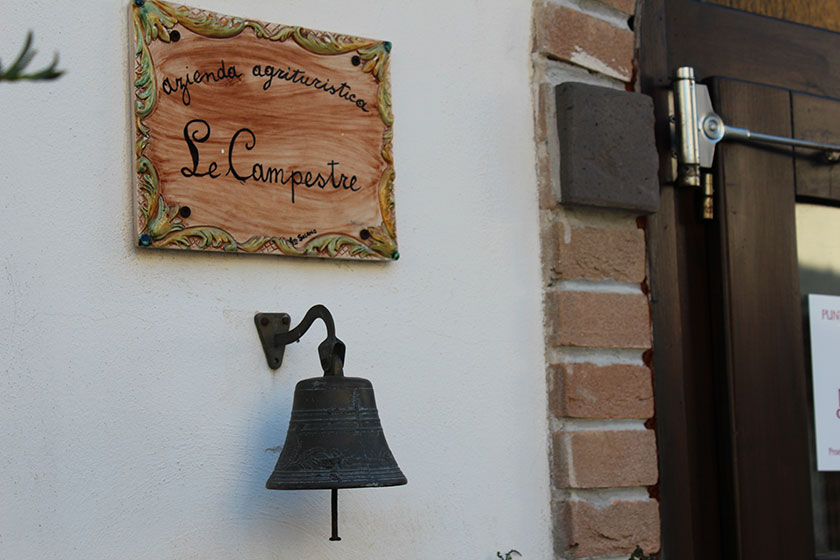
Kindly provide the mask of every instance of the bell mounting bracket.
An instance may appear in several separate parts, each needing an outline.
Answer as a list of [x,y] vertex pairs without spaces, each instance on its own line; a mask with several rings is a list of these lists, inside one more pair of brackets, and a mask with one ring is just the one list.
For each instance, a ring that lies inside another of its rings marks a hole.
[[274,345],[274,339],[275,335],[289,332],[291,319],[288,313],[257,313],[254,318],[255,323],[257,330],[269,367],[273,369],[278,369],[282,364],[285,352],[286,345]]
[[281,366],[287,345],[298,341],[308,330],[316,319],[323,320],[327,329],[327,337],[319,346],[318,351],[324,375],[343,375],[343,367],[346,349],[344,343],[335,336],[335,327],[333,317],[325,306],[319,304],[310,308],[297,326],[290,330],[291,318],[288,313],[257,313],[254,318],[255,324],[270,368],[277,369]]

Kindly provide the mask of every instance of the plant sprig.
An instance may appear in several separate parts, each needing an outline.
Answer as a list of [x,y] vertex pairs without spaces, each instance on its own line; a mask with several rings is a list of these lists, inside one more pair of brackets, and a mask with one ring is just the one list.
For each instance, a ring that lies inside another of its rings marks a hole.
[[654,554],[646,555],[641,547],[637,545],[634,551],[628,560],[655,560]]
[[35,81],[56,79],[64,73],[64,70],[58,70],[57,67],[59,58],[56,52],[51,65],[39,71],[31,73],[24,73],[26,68],[32,60],[37,52],[32,47],[33,33],[28,31],[24,46],[17,58],[8,69],[4,71],[1,63],[0,65],[0,81],[13,81],[28,80]]

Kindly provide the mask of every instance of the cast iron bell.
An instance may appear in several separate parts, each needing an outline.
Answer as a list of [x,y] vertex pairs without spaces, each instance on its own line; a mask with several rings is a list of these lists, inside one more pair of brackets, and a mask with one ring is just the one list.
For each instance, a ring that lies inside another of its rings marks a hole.
[[[402,485],[407,483],[387,444],[380,422],[371,382],[365,379],[343,376],[345,346],[335,335],[332,317],[324,306],[316,305],[309,310],[299,326],[285,333],[290,318],[284,314],[259,314],[254,318],[264,345],[271,340],[275,352],[300,338],[317,318],[323,319],[327,327],[327,337],[318,348],[324,376],[301,380],[296,386],[288,433],[274,471],[266,482],[266,488],[279,490],[332,489],[332,540],[340,540],[337,533],[337,490],[343,488],[379,487]],[[276,369],[282,361],[282,353],[279,360],[266,349],[269,365]]]

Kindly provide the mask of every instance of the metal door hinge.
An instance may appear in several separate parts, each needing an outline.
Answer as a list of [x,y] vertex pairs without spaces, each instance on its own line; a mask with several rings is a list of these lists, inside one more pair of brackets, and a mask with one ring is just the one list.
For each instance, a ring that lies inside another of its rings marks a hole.
[[673,147],[672,157],[676,166],[674,174],[678,185],[692,187],[702,187],[704,196],[703,211],[704,216],[714,216],[711,208],[712,184],[710,175],[700,171],[712,167],[716,144],[723,140],[738,140],[744,142],[793,146],[818,151],[821,159],[827,163],[840,163],[840,145],[803,140],[753,132],[747,129],[726,125],[721,117],[715,113],[707,86],[695,83],[694,70],[690,67],[679,67],[676,72],[672,95],[669,100],[670,121]]

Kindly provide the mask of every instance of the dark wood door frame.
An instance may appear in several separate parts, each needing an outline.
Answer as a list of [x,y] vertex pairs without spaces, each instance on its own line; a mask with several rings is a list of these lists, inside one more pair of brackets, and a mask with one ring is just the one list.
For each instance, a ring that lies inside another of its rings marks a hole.
[[[768,317],[759,306],[783,298],[797,300],[792,226],[792,192],[772,192],[744,207],[744,190],[717,193],[719,220],[707,224],[698,219],[697,193],[662,183],[660,211],[647,220],[655,351],[654,356],[657,431],[660,456],[660,502],[664,557],[674,559],[736,558],[740,560],[813,558],[810,506],[799,494],[808,495],[807,463],[802,460],[804,402],[801,383],[773,388],[766,394],[756,396],[755,414],[767,415],[766,404],[788,392],[791,400],[781,401],[783,422],[767,417],[767,429],[779,436],[780,451],[798,454],[789,476],[794,480],[775,495],[760,496],[781,473],[777,465],[765,472],[758,471],[764,451],[752,454],[745,434],[759,426],[750,415],[749,395],[762,370],[802,368],[801,348],[773,355],[783,341],[798,342],[799,312],[785,305]],[[669,177],[670,145],[665,95],[677,66],[693,66],[699,80],[718,76],[840,98],[840,42],[840,35],[691,0],[643,0],[638,18],[640,38],[640,89],[656,99],[657,135],[663,178]],[[793,176],[792,156],[743,146],[720,146],[715,176],[719,185],[727,178],[757,189],[768,170]],[[769,112],[790,111],[789,93],[779,91],[756,103]],[[725,104],[717,108],[732,125],[761,127],[776,126],[753,115],[729,116]],[[778,283],[763,274],[778,274],[772,262],[785,262],[787,276]],[[739,87],[726,85],[723,97],[741,95]],[[762,271],[743,267],[744,259],[752,259]],[[761,222],[744,215],[761,210]],[[757,314],[751,322],[747,309]]]

